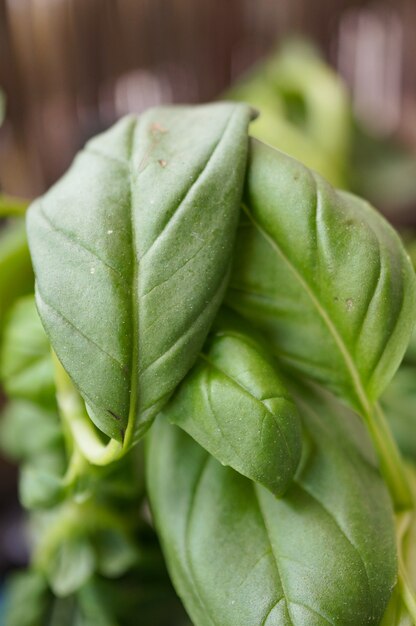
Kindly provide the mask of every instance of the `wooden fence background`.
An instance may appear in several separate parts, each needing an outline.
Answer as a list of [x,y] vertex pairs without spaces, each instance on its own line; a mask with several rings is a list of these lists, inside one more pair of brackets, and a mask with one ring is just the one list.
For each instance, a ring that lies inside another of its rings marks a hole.
[[213,99],[255,60],[262,57],[284,36],[294,33],[305,33],[318,43],[326,56],[342,73],[350,84],[355,105],[360,115],[378,121],[384,132],[400,133],[406,141],[416,143],[416,36],[416,0],[400,0],[369,2],[353,0],[0,0],[0,85],[7,95],[7,120],[0,133],[0,186],[8,192],[30,197],[41,192],[65,170],[75,152],[89,136],[112,123],[115,118],[129,111],[138,112],[151,104],[174,101],[198,102]]

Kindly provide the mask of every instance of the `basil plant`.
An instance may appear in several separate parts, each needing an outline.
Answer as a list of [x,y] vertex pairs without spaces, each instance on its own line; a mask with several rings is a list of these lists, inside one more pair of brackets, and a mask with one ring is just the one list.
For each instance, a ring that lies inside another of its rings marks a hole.
[[[152,108],[139,117],[129,116],[87,143],[63,178],[29,208],[26,222],[31,261],[0,268],[11,286],[2,331],[0,374],[7,397],[1,435],[3,450],[21,462],[20,497],[29,514],[31,566],[9,583],[7,626],[284,626],[363,625],[410,626],[416,623],[416,421],[410,402],[416,379],[411,337],[416,315],[416,280],[411,262],[393,228],[365,200],[331,187],[321,176],[285,154],[249,136],[253,110],[244,104],[224,102],[205,106]],[[29,276],[32,263],[35,276],[34,293],[12,296],[21,272]]]

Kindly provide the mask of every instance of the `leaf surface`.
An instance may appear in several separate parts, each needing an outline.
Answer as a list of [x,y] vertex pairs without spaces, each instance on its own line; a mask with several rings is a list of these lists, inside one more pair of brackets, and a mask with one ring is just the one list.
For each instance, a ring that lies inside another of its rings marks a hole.
[[383,395],[381,401],[387,416],[391,429],[398,444],[403,454],[412,462],[416,464],[416,366],[404,364],[400,368],[393,380]]
[[1,414],[0,429],[0,449],[11,458],[21,461],[33,458],[47,450],[57,447],[63,450],[63,434],[58,414],[54,411],[23,400],[15,400],[8,403]]
[[3,385],[9,397],[27,400],[50,407],[56,405],[54,373],[50,345],[36,310],[34,297],[30,295],[17,301],[10,311],[4,331],[3,341],[0,352],[0,377]]
[[247,130],[251,110],[244,105],[217,104],[206,106],[150,109],[139,118],[124,118],[106,133],[88,143],[65,176],[42,198],[33,204],[28,213],[28,235],[36,276],[36,295],[39,312],[57,355],[85,399],[91,419],[106,435],[123,442],[127,430],[139,437],[195,361],[222,299],[227,282],[246,164]]
[[179,429],[158,418],[150,437],[148,461],[148,476],[151,504],[171,575],[177,590],[195,626],[286,626],[379,624],[396,578],[395,538],[392,508],[386,489],[375,467],[373,455],[367,436],[358,418],[333,400],[304,391],[301,409],[307,442],[300,468],[293,484],[283,498],[277,499],[266,490],[220,464]]
[[262,484],[278,496],[284,493],[291,481],[299,463],[301,450],[301,437],[300,422],[297,409],[277,370],[276,363],[266,347],[249,334],[245,325],[222,315],[215,332],[211,335],[195,365],[163,412],[165,417],[182,428],[224,465],[229,465],[244,475]]
[[3,324],[4,318],[8,309],[16,299],[25,294],[33,291],[33,271],[27,241],[24,222],[22,219],[16,219],[7,223],[0,232],[0,329]]
[[349,194],[335,191],[320,177],[289,157],[258,142],[252,140],[245,196],[245,214],[240,226],[232,280],[227,299],[228,304],[264,331],[286,365],[327,386],[361,412],[380,395],[390,381],[406,349],[415,316],[415,277],[407,255],[393,229],[365,202]]

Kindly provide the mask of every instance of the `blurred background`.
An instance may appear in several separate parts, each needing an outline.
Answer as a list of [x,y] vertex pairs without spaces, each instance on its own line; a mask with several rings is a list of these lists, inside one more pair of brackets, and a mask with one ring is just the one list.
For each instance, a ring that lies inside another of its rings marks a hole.
[[[371,2],[347,0],[103,0],[0,0],[0,88],[4,96],[4,120],[0,132],[0,190],[4,193],[30,199],[45,191],[67,168],[75,154],[89,138],[129,112],[138,113],[154,104],[175,102],[198,103],[225,97],[247,100],[264,112],[252,131],[320,171],[335,184],[361,193],[378,205],[403,232],[416,226],[416,1],[399,0]],[[25,562],[26,552],[20,540],[22,524],[16,493],[16,474],[12,465],[4,460],[0,464],[0,575]]]
[[315,43],[323,56],[345,80],[350,90],[353,112],[378,135],[396,137],[409,146],[416,144],[416,37],[416,3],[412,0],[393,0],[389,2],[365,2],[361,0],[226,0],[62,0],[0,0],[0,84],[7,97],[6,121],[0,135],[0,186],[9,193],[31,197],[41,193],[66,169],[74,154],[87,138],[128,112],[138,113],[149,106],[162,102],[204,102],[217,98],[256,62],[270,53],[289,35],[302,35]]

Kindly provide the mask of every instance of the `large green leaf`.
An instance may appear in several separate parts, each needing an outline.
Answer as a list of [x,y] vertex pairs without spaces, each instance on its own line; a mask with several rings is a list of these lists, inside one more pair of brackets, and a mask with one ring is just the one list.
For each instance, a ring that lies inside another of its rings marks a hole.
[[86,401],[90,417],[101,430],[119,442],[134,431],[140,435],[193,364],[223,297],[226,285],[246,165],[247,132],[250,110],[244,105],[217,104],[191,108],[153,108],[139,118],[127,117],[105,134],[88,143],[64,178],[31,207],[28,214],[29,241],[36,274],[36,289],[38,309],[56,353]]
[[301,408],[305,430],[304,457],[295,480],[283,498],[277,499],[268,491],[220,464],[179,429],[159,417],[149,438],[148,475],[151,504],[171,575],[177,590],[196,626],[298,626],[379,624],[396,578],[397,569],[392,507],[385,487],[378,473],[364,428],[357,417],[332,399],[303,390]]
[[377,399],[392,377],[405,351],[415,318],[415,277],[408,258],[395,232],[367,203],[351,195],[335,191],[317,175],[289,157],[253,140],[248,171],[245,199],[245,214],[240,226],[237,249],[228,303],[264,331],[286,365],[326,385],[362,413],[369,413],[369,403]]
[[300,459],[301,447],[300,423],[296,407],[277,370],[275,361],[265,346],[255,339],[239,321],[222,316],[217,329],[210,337],[196,364],[164,411],[164,415],[174,423],[180,426],[224,465],[229,465],[246,476],[264,485],[277,495],[281,495],[290,484]]
[[50,345],[37,313],[34,299],[32,295],[17,301],[10,311],[4,331],[3,343],[0,352],[0,379],[9,397],[24,399],[47,406],[54,406],[56,402],[55,397],[55,386],[53,365],[51,355]]

